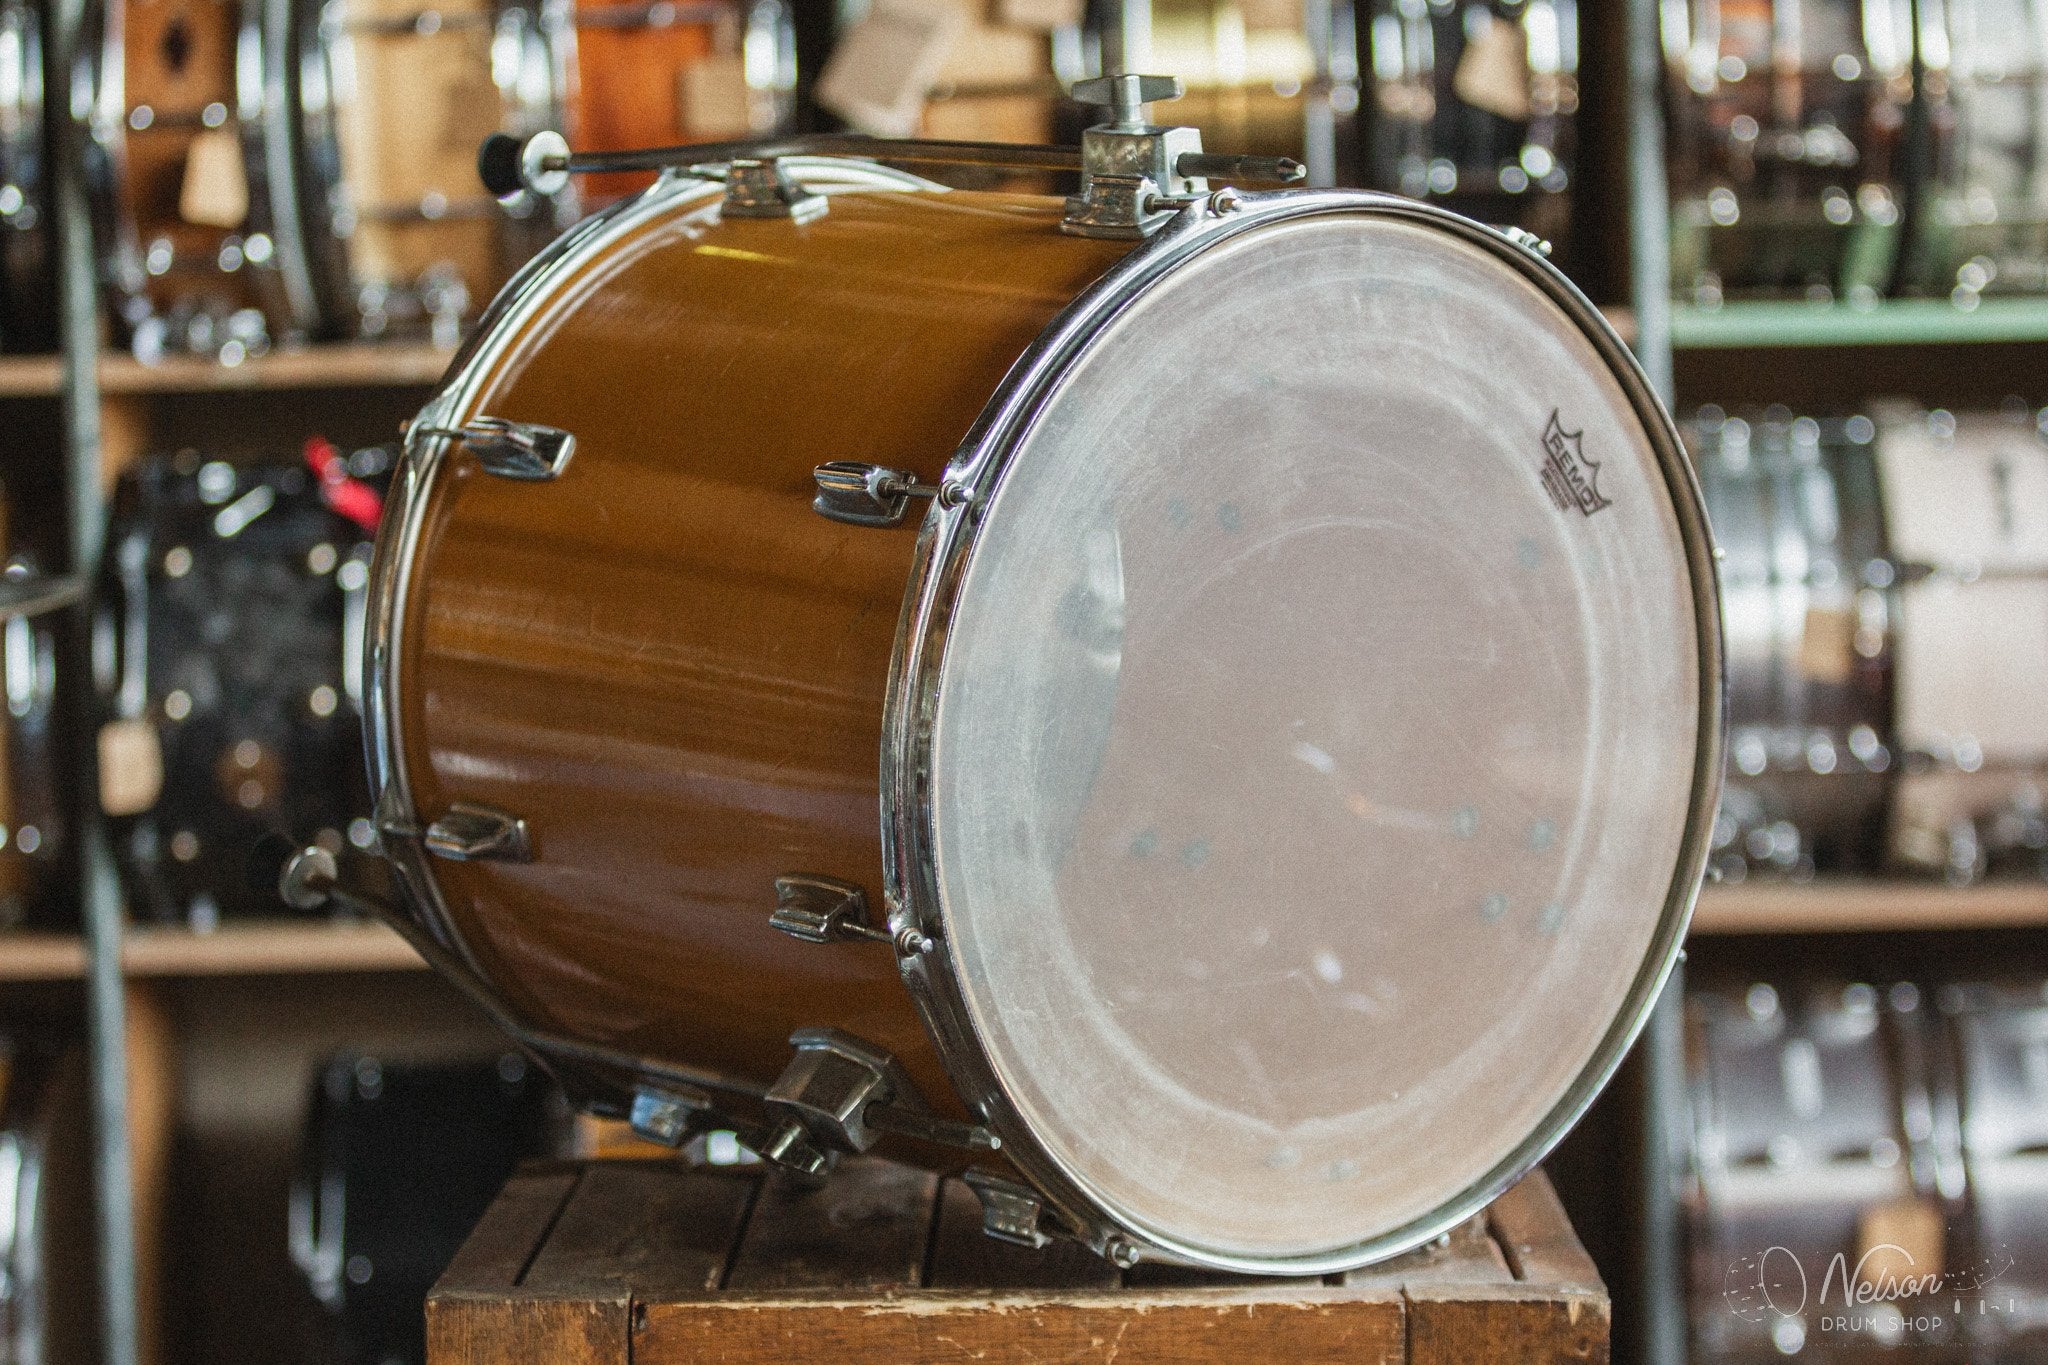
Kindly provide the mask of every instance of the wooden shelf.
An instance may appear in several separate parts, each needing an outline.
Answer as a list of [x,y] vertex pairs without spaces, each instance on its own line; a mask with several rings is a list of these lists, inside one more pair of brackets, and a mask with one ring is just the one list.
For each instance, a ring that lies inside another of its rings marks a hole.
[[[178,356],[147,364],[127,354],[107,353],[100,362],[100,381],[104,394],[118,395],[296,390],[321,388],[428,387],[440,380],[454,352],[418,343],[351,343],[275,351],[230,367],[204,357]],[[63,369],[57,356],[0,357],[0,397],[52,396],[59,392]]]
[[1736,884],[1711,884],[1703,888],[1692,924],[1693,934],[1852,932],[1878,930],[2048,926],[2048,882],[1995,882],[1960,888],[1910,881],[1823,880],[1805,883],[1759,881]]
[[[395,932],[380,924],[278,921],[233,923],[206,934],[175,926],[133,926],[127,934],[123,956],[125,973],[133,977],[176,977],[340,973],[424,970],[426,964]],[[85,952],[81,937],[69,934],[26,932],[0,934],[0,981],[42,981],[74,979],[84,976]]]

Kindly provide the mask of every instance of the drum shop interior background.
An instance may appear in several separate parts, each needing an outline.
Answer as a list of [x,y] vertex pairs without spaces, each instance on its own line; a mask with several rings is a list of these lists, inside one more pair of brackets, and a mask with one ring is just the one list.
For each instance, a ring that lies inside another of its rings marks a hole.
[[[1621,1078],[1548,1166],[1613,1295],[1617,1360],[1846,1359],[1797,1313],[1745,1311],[1744,1251],[1914,1247],[1919,1266],[1985,1263],[2016,1310],[1989,1324],[1927,1332],[1898,1304],[1852,1335],[1859,1360],[2048,1359],[2048,1125],[2048,702],[2048,9],[1989,0],[1159,0],[370,0],[0,0],[0,534],[11,584],[49,583],[58,607],[6,621],[0,671],[0,1023],[0,1360],[417,1360],[419,1298],[498,1184],[524,1156],[645,1151],[614,1127],[574,1119],[477,1012],[382,925],[292,912],[273,893],[283,853],[310,840],[355,859],[374,842],[358,752],[364,567],[392,445],[497,287],[541,242],[637,183],[598,176],[555,201],[491,202],[472,170],[484,134],[555,126],[588,150],[838,127],[967,139],[1071,142],[1096,115],[1061,92],[1104,69],[1178,74],[1189,92],[1156,118],[1201,126],[1208,149],[1297,156],[1315,183],[1388,188],[1536,233],[1633,347],[1681,420],[1723,546],[1730,678],[1729,790],[1686,964]],[[713,1141],[699,1160],[746,1159]]]

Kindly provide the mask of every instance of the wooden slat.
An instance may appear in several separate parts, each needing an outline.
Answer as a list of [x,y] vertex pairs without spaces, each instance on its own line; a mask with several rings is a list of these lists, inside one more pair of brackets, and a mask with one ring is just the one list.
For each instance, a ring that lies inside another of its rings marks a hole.
[[1366,1296],[1318,1284],[1276,1298],[1270,1287],[1137,1295],[1126,1292],[987,1296],[928,1293],[916,1297],[857,1300],[736,1296],[702,1303],[649,1303],[644,1328],[634,1336],[632,1365],[678,1365],[715,1360],[724,1365],[783,1365],[791,1361],[971,1361],[984,1365],[1048,1361],[1172,1365],[1183,1362],[1342,1361],[1349,1365],[1393,1365],[1405,1360],[1401,1302],[1397,1296]]
[[846,1291],[909,1289],[919,1285],[934,1217],[938,1178],[933,1174],[871,1158],[844,1160],[823,1188],[809,1189],[782,1177],[767,1178],[724,1283],[728,1291],[765,1291],[819,1288]]
[[983,1217],[979,1198],[960,1179],[948,1178],[941,1186],[939,1212],[927,1282],[931,1288],[997,1290],[1040,1289],[1093,1290],[1117,1288],[1122,1278],[1113,1265],[1072,1241],[1056,1241],[1036,1250],[991,1238],[982,1231]]
[[1480,1362],[1516,1365],[1571,1361],[1602,1362],[1608,1361],[1609,1319],[1606,1297],[1572,1296],[1565,1298],[1526,1285],[1414,1287],[1408,1291],[1408,1359],[1411,1365],[1476,1365]]
[[520,1280],[581,1182],[578,1168],[531,1168],[515,1176],[462,1247],[426,1302],[427,1356],[436,1365],[512,1365],[540,1361],[584,1362],[627,1361],[630,1347],[630,1307],[625,1301],[535,1298],[521,1292]]
[[577,1300],[506,1298],[494,1302],[473,1298],[430,1299],[427,1306],[427,1357],[435,1365],[584,1365],[601,1361],[627,1365],[631,1348],[627,1309],[621,1304]]
[[759,1182],[755,1178],[709,1172],[685,1172],[672,1160],[603,1162],[589,1166],[523,1278],[520,1289],[528,1295],[561,1298],[584,1296],[625,1299],[699,1295],[717,1287],[729,1263]]
[[536,1164],[517,1173],[493,1203],[447,1267],[434,1291],[436,1296],[502,1294],[515,1289],[581,1176],[581,1167]]
[[1598,1270],[1573,1233],[1567,1215],[1548,1178],[1540,1171],[1531,1174],[1488,1208],[1486,1217],[1494,1238],[1519,1282],[1586,1293],[1605,1293]]

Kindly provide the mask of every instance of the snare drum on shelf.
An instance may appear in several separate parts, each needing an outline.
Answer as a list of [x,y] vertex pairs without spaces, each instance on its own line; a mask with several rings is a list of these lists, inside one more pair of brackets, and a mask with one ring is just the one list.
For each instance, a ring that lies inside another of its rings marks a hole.
[[42,11],[38,0],[0,0],[0,347],[16,352],[50,349],[56,337],[56,305],[50,225],[48,161],[49,142],[45,122],[45,85]]
[[275,26],[262,0],[101,0],[100,48],[86,54],[80,79],[93,91],[91,177],[100,191],[99,217],[115,310],[138,354],[148,357],[171,349],[216,354],[232,363],[266,348],[274,340],[304,337],[317,322],[294,230],[295,181],[273,55]]
[[2048,679],[2048,444],[2035,413],[2022,410],[2005,413],[1892,412],[1881,415],[1878,455],[1891,557],[1897,566],[1894,642],[1896,743],[1908,761],[1896,779],[1891,822],[1892,852],[1906,864],[1968,880],[1994,860],[2014,859],[2040,871],[2048,845],[2048,709],[2042,706],[2043,679]]
[[1989,872],[2048,873],[2048,716],[2037,702],[2041,679],[2048,676],[2048,441],[2032,411],[1960,415],[1887,408],[1869,416],[1819,421],[1776,410],[1752,422],[1705,409],[1689,428],[1720,546],[1730,699],[1729,782],[1717,835],[1716,864],[1724,874],[1872,871],[1885,864],[1967,883]]
[[1316,56],[1300,26],[1256,28],[1245,8],[1231,0],[1162,0],[1153,6],[1151,61],[1159,69],[1182,78],[1188,92],[1176,109],[1176,117],[1201,130],[1205,145],[1215,150],[1258,155],[1278,155],[1307,160],[1307,114],[1312,102],[1329,97],[1319,85]]
[[429,6],[410,0],[302,0],[297,19],[301,154],[306,168],[302,216],[316,291],[330,329],[354,336],[421,335],[449,346],[523,260],[558,231],[565,208],[526,195],[507,206],[487,195],[477,181],[476,149],[493,132],[523,133],[555,125],[559,116],[559,73],[534,9],[506,0],[449,0]]
[[[732,139],[784,130],[793,117],[796,68],[793,16],[787,0],[551,0],[544,18],[565,83],[566,134],[578,149],[592,152]],[[651,183],[651,174],[587,176],[579,187],[581,203],[590,208]]]
[[1818,867],[1836,871],[1879,862],[1878,829],[1892,763],[1887,585],[1891,582],[1873,454],[1874,424],[1862,417],[1824,422],[1774,412],[1754,422],[1706,408],[1688,426],[1710,518],[1723,551],[1721,577],[1730,721],[1728,774],[1715,861],[1723,876],[1739,877],[1752,868],[1806,876]]
[[1561,241],[1569,228],[1571,178],[1577,171],[1579,16],[1578,0],[1532,0],[1514,5],[1478,0],[1423,5],[1397,0],[1371,0],[1367,32],[1374,75],[1372,121],[1373,184],[1438,201],[1486,221],[1513,222],[1550,240]]
[[2026,0],[1924,0],[1921,9],[1922,86],[1931,138],[1932,175],[1922,194],[1910,283],[1923,291],[1967,299],[1989,292],[2048,290],[2048,15]]
[[2048,1347],[2048,983],[1964,982],[1942,986],[1936,995],[1953,1050],[1953,1085],[1960,1118],[1960,1151],[1969,1176],[1971,1245],[1958,1282],[1976,1280],[1991,1311],[1965,1315],[1970,1338],[1985,1354],[1978,1358],[2014,1362],[2038,1360]]
[[[95,610],[96,667],[101,698],[100,796],[132,911],[138,917],[210,927],[222,917],[284,915],[268,870],[295,843],[311,842],[356,859],[374,842],[360,764],[360,643],[365,624],[368,540],[374,494],[327,506],[320,479],[302,463],[233,464],[187,451],[143,463],[117,487]],[[357,468],[367,475],[385,456],[372,450]]]
[[[50,615],[21,615],[0,622],[0,927],[11,927],[38,920],[48,908],[62,862],[64,824],[58,782],[62,770],[56,712],[56,619]],[[0,578],[26,577],[31,567],[28,557],[16,554],[0,568]]]
[[1831,1362],[1887,1360],[1906,1347],[1918,1362],[1961,1361],[1956,1317],[1940,1293],[1895,1296],[1852,1313],[1843,1304],[1845,1275],[1939,1276],[1954,1260],[1949,1229],[1963,1214],[1962,1172],[1950,1127],[1937,1123],[1927,1064],[1927,1036],[1919,988],[1904,982],[1881,992],[1871,984],[1785,985],[1755,983],[1738,995],[1702,990],[1688,998],[1689,1190],[1684,1204],[1691,1271],[1693,1358],[1718,1364],[1798,1358]]
[[1872,300],[1890,287],[1903,200],[1898,151],[1913,96],[1913,27],[1909,0],[1680,0],[1662,7],[1670,116],[1674,288],[1707,303],[1743,291],[1786,291]]

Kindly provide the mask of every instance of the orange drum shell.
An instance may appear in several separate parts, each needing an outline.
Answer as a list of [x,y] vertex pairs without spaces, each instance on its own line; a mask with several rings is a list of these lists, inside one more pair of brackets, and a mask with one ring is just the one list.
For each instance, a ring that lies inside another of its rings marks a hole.
[[[686,125],[680,87],[684,69],[712,54],[718,45],[718,23],[679,23],[661,28],[583,22],[577,26],[575,76],[568,101],[568,129],[573,146],[588,151],[627,150],[736,136],[746,130],[729,128],[705,130]],[[585,176],[579,189],[589,203],[604,203],[645,187],[653,178],[648,174],[614,173]],[[575,7],[578,17],[586,20],[612,9],[641,7],[640,0],[579,0]],[[736,6],[729,23],[736,32],[741,20]]]
[[575,435],[573,463],[551,483],[500,481],[457,455],[431,485],[397,638],[402,759],[422,825],[460,801],[499,807],[529,821],[534,862],[431,862],[456,939],[522,1018],[546,1031],[769,1084],[785,1065],[794,1028],[833,1025],[894,1053],[935,1108],[963,1112],[883,945],[799,943],[768,926],[779,874],[817,873],[861,884],[881,917],[879,762],[883,702],[919,517],[891,530],[846,527],[812,511],[813,467],[826,459],[868,460],[937,476],[1010,366],[1061,308],[1130,246],[1060,235],[1058,201],[987,193],[836,194],[822,220],[719,219],[706,198],[666,212],[572,273],[499,352],[453,423],[481,414],[558,426]]

